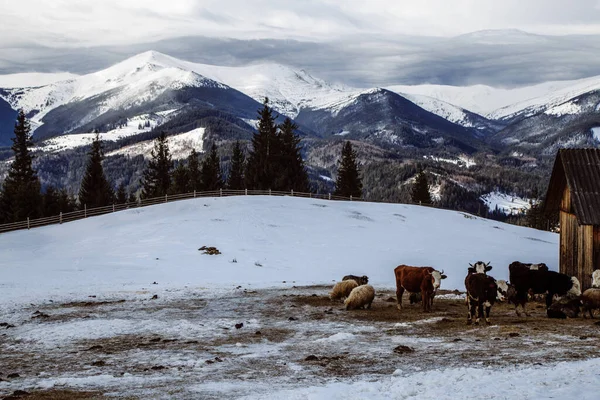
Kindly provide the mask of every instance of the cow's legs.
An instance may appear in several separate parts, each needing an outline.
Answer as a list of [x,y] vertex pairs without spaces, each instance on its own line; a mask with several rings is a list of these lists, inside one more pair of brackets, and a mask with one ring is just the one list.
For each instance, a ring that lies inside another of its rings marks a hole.
[[491,309],[491,305],[488,305],[489,303],[486,305],[485,311],[486,315],[485,320],[486,318],[486,323],[487,325],[491,325],[491,323],[489,317]]
[[429,293],[425,292],[427,291],[422,290],[421,292],[421,296],[423,305],[423,311],[425,312],[429,312],[431,311],[430,302],[430,298]]
[[548,309],[552,304],[553,299],[554,295],[555,294],[549,291],[548,292],[546,298],[546,308]]
[[484,309],[483,304],[480,300],[477,305],[477,317],[475,323],[477,325],[479,325],[480,319],[480,318],[484,317]]
[[467,308],[468,313],[467,314],[467,325],[471,325],[472,323],[472,319],[470,306],[470,302],[469,297],[467,292],[467,295],[465,299],[465,301]]
[[398,310],[402,310],[402,297],[404,292],[404,288],[398,283],[397,284],[397,288],[396,292],[397,298],[397,306]]

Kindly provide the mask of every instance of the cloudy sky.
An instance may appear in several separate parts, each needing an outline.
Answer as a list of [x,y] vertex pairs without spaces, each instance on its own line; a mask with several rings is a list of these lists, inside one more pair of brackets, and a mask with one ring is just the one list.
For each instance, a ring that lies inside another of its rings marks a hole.
[[[195,61],[232,65],[254,62],[274,61],[304,68],[324,77],[361,86],[401,83],[439,83],[460,84],[483,83],[511,86],[549,79],[569,79],[600,74],[597,44],[600,33],[600,0],[282,0],[0,0],[0,73],[40,70],[48,71],[65,70],[81,73],[104,67],[139,51],[154,49]],[[488,35],[468,35],[480,30],[520,30],[534,35],[511,31]]]

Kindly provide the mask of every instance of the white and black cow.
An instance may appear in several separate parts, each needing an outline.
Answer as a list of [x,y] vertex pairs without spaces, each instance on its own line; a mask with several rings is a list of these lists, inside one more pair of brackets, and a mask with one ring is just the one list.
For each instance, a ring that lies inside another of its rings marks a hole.
[[571,277],[565,274],[538,268],[539,269],[531,269],[527,266],[520,263],[512,263],[509,267],[510,282],[516,288],[515,312],[520,316],[517,306],[521,305],[526,315],[525,308],[527,301],[529,292],[536,294],[546,294],[546,307],[549,308],[552,303],[553,295],[566,296],[573,298],[581,295],[580,283],[576,277]]
[[470,267],[468,268],[468,272],[469,274],[474,273],[481,274],[485,274],[494,268],[490,265],[491,262],[486,263],[481,261],[479,261],[474,264],[469,263]]
[[484,317],[484,306],[485,308],[485,316],[486,324],[491,324],[489,317],[491,308],[496,301],[499,293],[498,286],[495,279],[492,277],[482,273],[469,273],[465,279],[465,285],[467,293],[467,301],[468,315],[467,324],[471,324],[474,317],[475,319],[475,324],[478,325],[480,318]]

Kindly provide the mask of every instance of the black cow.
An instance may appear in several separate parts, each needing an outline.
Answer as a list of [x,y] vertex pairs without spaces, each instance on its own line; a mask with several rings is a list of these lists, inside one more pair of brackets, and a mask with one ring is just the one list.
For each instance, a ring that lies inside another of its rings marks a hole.
[[467,293],[467,299],[468,315],[467,324],[471,324],[473,318],[477,312],[475,323],[477,326],[484,313],[484,306],[485,308],[485,314],[486,324],[490,324],[489,316],[491,308],[497,299],[498,293],[498,287],[494,278],[482,273],[469,273],[465,279],[465,285]]
[[529,292],[536,294],[546,294],[546,307],[549,308],[552,303],[552,299],[555,294],[561,296],[577,297],[581,295],[580,284],[577,278],[560,273],[539,268],[535,270],[521,263],[512,263],[509,267],[510,282],[514,286],[516,291],[515,310],[518,316],[520,316],[517,306],[521,305],[526,315],[530,315],[525,310]]
[[530,269],[531,270],[538,270],[549,271],[549,269],[545,263],[524,263],[517,261],[515,261],[509,265],[509,270],[511,265],[515,265],[524,266]]
[[369,278],[365,275],[361,276],[361,277],[353,275],[347,275],[342,278],[342,281],[351,280],[355,280],[359,286],[368,284],[368,282]]

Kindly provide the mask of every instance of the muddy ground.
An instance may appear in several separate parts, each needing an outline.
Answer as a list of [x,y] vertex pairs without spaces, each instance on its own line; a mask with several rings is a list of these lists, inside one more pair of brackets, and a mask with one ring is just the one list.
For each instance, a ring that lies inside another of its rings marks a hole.
[[450,367],[478,366],[495,368],[518,365],[545,365],[600,356],[600,327],[595,320],[581,318],[564,320],[547,319],[543,303],[529,303],[530,317],[517,317],[512,306],[497,303],[491,311],[492,326],[467,326],[464,299],[436,297],[432,313],[422,313],[420,305],[409,305],[406,293],[403,311],[397,310],[393,291],[379,292],[371,310],[345,311],[341,302],[332,302],[327,298],[328,287],[315,287],[253,291],[237,290],[226,295],[208,296],[200,291],[178,299],[151,299],[98,301],[93,298],[83,302],[58,304],[30,305],[0,325],[0,398],[46,399],[161,398],[230,398],[282,388],[324,384],[335,380],[380,379],[394,374]]

